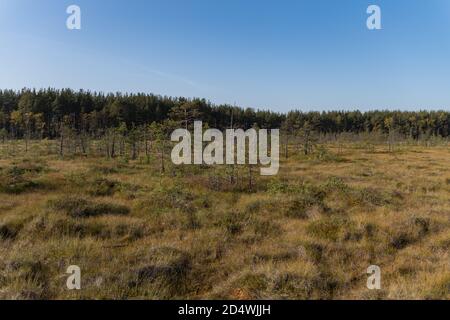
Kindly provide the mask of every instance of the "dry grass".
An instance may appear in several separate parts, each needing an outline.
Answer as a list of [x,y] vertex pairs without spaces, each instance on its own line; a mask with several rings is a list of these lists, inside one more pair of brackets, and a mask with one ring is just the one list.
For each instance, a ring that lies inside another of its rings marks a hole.
[[[248,191],[243,168],[235,185],[228,185],[228,168],[170,167],[165,175],[159,174],[158,162],[141,160],[133,162],[75,157],[63,160],[45,154],[45,147],[34,145],[30,154],[9,156],[5,152],[0,161],[0,299],[51,299],[100,298],[123,299],[143,298],[156,299],[198,298],[251,299],[450,299],[450,149],[446,147],[411,147],[388,153],[384,145],[366,149],[353,145],[338,148],[328,145],[309,157],[294,155],[282,164],[280,174],[273,178],[258,178],[253,189]],[[67,291],[65,270],[70,265],[79,265],[82,271],[82,291]],[[366,268],[374,263],[382,269],[382,290],[372,292],[366,288]]]

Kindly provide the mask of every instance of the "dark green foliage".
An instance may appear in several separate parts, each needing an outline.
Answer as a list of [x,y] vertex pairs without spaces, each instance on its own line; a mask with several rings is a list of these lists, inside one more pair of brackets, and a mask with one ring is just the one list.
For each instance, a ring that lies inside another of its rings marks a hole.
[[[449,137],[450,133],[450,113],[443,111],[402,112],[398,111],[374,111],[363,113],[359,111],[351,111],[309,112],[293,111],[285,115],[273,112],[239,108],[226,105],[214,105],[204,99],[193,99],[164,97],[150,94],[108,94],[86,91],[74,91],[70,89],[57,90],[53,89],[33,90],[25,89],[20,91],[0,90],[0,113],[2,120],[2,128],[18,137],[28,136],[33,132],[35,136],[54,138],[60,134],[53,129],[65,119],[70,119],[70,126],[78,131],[97,133],[104,132],[109,128],[117,128],[123,123],[131,133],[141,126],[170,119],[175,121],[180,126],[191,126],[193,120],[200,119],[210,127],[221,129],[229,128],[231,116],[235,127],[250,128],[256,124],[262,128],[282,128],[291,135],[296,135],[307,126],[310,132],[327,134],[377,132],[387,134],[394,131],[403,136],[415,139],[423,138],[428,140],[433,136]],[[27,106],[28,115],[32,115],[32,128],[23,126],[14,126],[10,119],[12,111],[23,110],[23,105]],[[318,156],[324,161],[339,161],[339,158],[319,150]]]

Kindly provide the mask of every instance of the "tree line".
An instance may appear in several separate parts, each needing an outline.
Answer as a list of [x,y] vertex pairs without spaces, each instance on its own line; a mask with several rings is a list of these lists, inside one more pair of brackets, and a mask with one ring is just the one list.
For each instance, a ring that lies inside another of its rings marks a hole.
[[225,129],[230,127],[247,129],[252,127],[267,128],[280,128],[288,135],[301,131],[303,135],[315,134],[368,133],[375,132],[388,135],[395,133],[404,137],[417,140],[423,137],[436,136],[446,138],[450,136],[450,111],[390,111],[382,110],[366,112],[349,111],[305,112],[297,110],[286,114],[249,108],[242,108],[225,104],[217,105],[203,99],[191,99],[140,93],[134,94],[108,93],[66,89],[61,90],[49,88],[38,90],[31,89],[13,90],[0,90],[0,139],[64,139],[65,135],[77,134],[81,137],[102,137],[112,135],[111,130],[130,136],[139,130],[140,134],[151,134],[150,126],[156,132],[163,132],[163,127],[168,128],[179,126],[189,128],[197,118],[211,128]]

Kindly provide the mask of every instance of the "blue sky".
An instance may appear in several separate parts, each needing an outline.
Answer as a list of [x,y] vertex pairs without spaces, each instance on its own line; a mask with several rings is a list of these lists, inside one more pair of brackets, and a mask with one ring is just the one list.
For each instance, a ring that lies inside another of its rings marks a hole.
[[[173,96],[204,97],[215,103],[235,103],[241,106],[284,111],[292,109],[315,110],[346,109],[450,109],[450,1],[446,0],[210,0],[39,0],[0,0],[0,88],[45,87],[67,87],[106,91],[146,92]],[[66,29],[66,8],[72,4],[80,5],[82,12],[82,31],[70,31]],[[366,10],[369,4],[378,4],[382,11],[382,31],[369,31],[366,27]]]

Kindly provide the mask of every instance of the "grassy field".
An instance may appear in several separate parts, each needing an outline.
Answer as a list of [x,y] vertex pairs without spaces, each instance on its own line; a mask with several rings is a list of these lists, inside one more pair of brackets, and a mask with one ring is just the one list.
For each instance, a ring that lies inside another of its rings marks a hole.
[[[367,147],[356,144],[322,145],[312,155],[303,156],[294,152],[288,160],[282,160],[279,176],[261,178],[255,168],[250,184],[249,167],[168,167],[164,174],[160,173],[158,159],[152,157],[135,160],[73,156],[62,159],[56,155],[47,155],[50,142],[33,144],[25,155],[19,142],[14,148],[2,144],[0,163],[0,298],[5,299],[186,299],[202,298],[246,299],[450,299],[450,148],[446,146],[426,147],[406,146],[389,153],[385,145]],[[82,290],[69,291],[66,287],[66,268],[76,264],[82,269]],[[366,270],[371,264],[380,266],[382,273],[382,290],[368,290]]]

